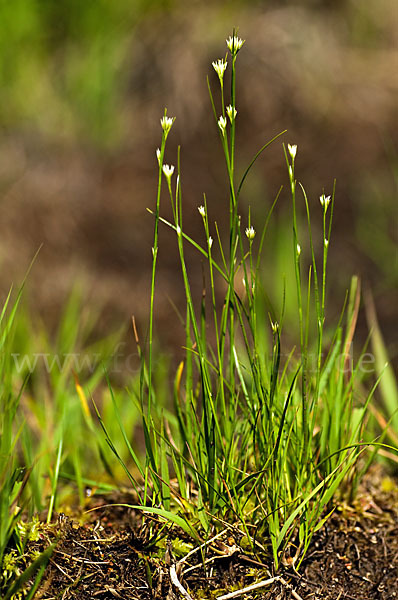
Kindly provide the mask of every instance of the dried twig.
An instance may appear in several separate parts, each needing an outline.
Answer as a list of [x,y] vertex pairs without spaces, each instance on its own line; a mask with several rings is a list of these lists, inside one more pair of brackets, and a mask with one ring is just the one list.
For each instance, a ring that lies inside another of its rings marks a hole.
[[237,597],[244,594],[268,585],[275,582],[281,579],[278,575],[277,577],[271,578],[246,587],[224,595],[217,597],[217,600],[229,600]]
[[177,576],[176,570],[176,566],[174,563],[170,568],[170,578],[173,585],[178,589],[181,594],[185,599],[186,600],[193,600],[189,593],[187,592],[180,582]]
[[303,600],[299,594],[292,589],[292,586],[281,577],[280,579],[281,583],[287,587],[290,591],[293,597],[297,600]]

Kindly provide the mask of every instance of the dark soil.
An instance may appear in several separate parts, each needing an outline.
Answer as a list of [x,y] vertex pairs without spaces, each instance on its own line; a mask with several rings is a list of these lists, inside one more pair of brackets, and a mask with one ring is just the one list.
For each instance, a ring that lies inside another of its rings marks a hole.
[[[185,534],[174,530],[166,530],[164,524],[149,518],[143,526],[138,514],[128,508],[109,505],[109,498],[94,498],[94,504],[99,508],[89,514],[89,521],[83,524],[59,514],[57,520],[45,533],[43,541],[34,543],[35,549],[43,549],[45,541],[60,537],[35,598],[71,600],[99,599],[151,600],[160,599],[173,600],[183,598],[185,589],[185,600],[216,599],[234,591],[240,593],[234,597],[246,600],[257,598],[263,600],[392,600],[398,597],[398,487],[392,480],[368,477],[356,501],[350,506],[341,504],[323,528],[315,534],[305,558],[297,572],[288,556],[277,574],[272,572],[271,561],[263,554],[256,555],[241,549],[239,533],[233,529],[227,530],[209,545],[205,555],[206,571],[199,551],[194,552],[184,559],[190,548]],[[251,591],[243,589],[268,580],[270,582]],[[132,502],[132,498],[122,497],[117,502]]]

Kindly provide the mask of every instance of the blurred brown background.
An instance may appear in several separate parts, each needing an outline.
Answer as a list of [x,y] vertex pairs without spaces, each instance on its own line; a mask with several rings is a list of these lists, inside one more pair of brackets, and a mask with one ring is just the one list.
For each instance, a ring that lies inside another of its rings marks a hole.
[[[15,0],[11,3],[0,0],[0,283],[3,296],[11,282],[19,283],[39,245],[44,244],[29,279],[27,294],[32,305],[51,325],[77,279],[85,282],[88,301],[104,305],[103,330],[129,320],[133,312],[144,330],[148,308],[153,220],[146,207],[154,207],[157,181],[156,147],[160,144],[161,132],[159,120],[166,105],[169,115],[177,117],[168,141],[166,162],[176,164],[176,146],[181,143],[185,228],[200,240],[203,234],[197,208],[206,192],[211,220],[223,223],[228,194],[218,134],[211,113],[205,75],[217,93],[217,79],[210,62],[226,54],[225,40],[235,26],[246,42],[238,58],[237,105],[238,109],[237,168],[241,173],[259,147],[281,130],[289,129],[282,141],[298,144],[296,171],[309,196],[315,222],[320,222],[319,194],[331,193],[334,177],[337,181],[334,229],[330,254],[330,300],[333,314],[338,314],[351,275],[356,272],[373,292],[384,335],[393,359],[397,353],[396,325],[398,300],[397,226],[398,136],[398,4],[393,0],[226,2],[141,1]],[[251,204],[254,224],[261,222],[280,185],[288,183],[280,139],[257,162],[242,194],[242,214]],[[161,229],[157,300],[158,332],[167,345],[177,341],[173,313],[168,297],[181,308],[180,273],[174,237],[165,229]],[[290,203],[287,189],[282,192],[267,251],[266,263],[273,274],[286,239],[290,239]],[[198,292],[201,288],[201,265],[192,252],[191,270]],[[169,212],[164,196],[164,215]]]

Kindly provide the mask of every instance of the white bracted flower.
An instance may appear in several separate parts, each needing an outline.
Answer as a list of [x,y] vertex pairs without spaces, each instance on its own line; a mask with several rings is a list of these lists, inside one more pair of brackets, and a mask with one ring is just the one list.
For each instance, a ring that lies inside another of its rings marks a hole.
[[324,244],[325,248],[327,248],[329,244],[329,240],[325,238],[324,240]]
[[227,63],[228,62],[223,59],[218,59],[217,61],[213,61],[212,64],[213,67],[216,72],[217,73],[220,80],[222,82],[225,71],[227,67]]
[[224,116],[220,116],[218,121],[218,125],[223,135],[225,135],[225,131],[227,123],[227,121],[225,117]]
[[233,56],[236,55],[241,48],[245,41],[246,40],[243,40],[237,36],[231,36],[226,40],[227,46]]
[[167,136],[172,126],[175,119],[176,118],[167,117],[165,114],[160,120],[161,126],[163,130],[166,135]]
[[245,231],[246,237],[251,241],[253,240],[256,234],[256,232],[252,225],[251,227],[247,227]]
[[288,150],[291,157],[294,160],[296,156],[297,150],[297,145],[292,145],[288,144]]
[[321,204],[324,209],[325,213],[327,210],[331,200],[331,196],[325,196],[325,194],[322,194],[319,199]]
[[210,236],[209,235],[208,242],[208,243],[210,250],[213,244],[213,238]]
[[169,181],[170,181],[172,174],[173,176],[174,170],[174,166],[172,165],[164,164],[162,168],[164,174]]
[[206,213],[205,212],[205,207],[202,205],[198,207],[198,210],[201,216],[204,218]]
[[157,148],[156,153],[157,159],[160,166],[160,164],[161,152],[159,148]]
[[297,243],[296,249],[298,257],[299,255],[300,257],[301,251],[301,246]]
[[237,112],[236,108],[235,108],[230,105],[228,107],[227,105],[226,111],[232,125],[232,121],[236,118]]

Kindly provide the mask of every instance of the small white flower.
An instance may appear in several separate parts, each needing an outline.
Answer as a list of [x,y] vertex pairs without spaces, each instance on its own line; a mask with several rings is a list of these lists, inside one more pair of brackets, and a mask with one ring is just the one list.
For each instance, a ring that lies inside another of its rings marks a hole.
[[328,238],[327,240],[325,237],[324,242],[325,248],[327,248],[329,244]]
[[223,79],[224,73],[227,67],[227,63],[228,62],[223,59],[219,59],[216,61],[212,61],[212,65],[214,69],[218,75],[221,82]]
[[198,207],[198,210],[201,216],[204,217],[205,217],[205,207],[202,205]]
[[237,53],[241,48],[245,41],[246,40],[243,40],[237,36],[230,36],[226,41],[228,49],[229,49],[232,55],[236,55]]
[[299,255],[300,257],[301,251],[301,246],[297,243],[296,249],[298,257]]
[[235,108],[230,105],[226,108],[226,111],[232,125],[232,121],[236,118],[237,112],[236,108]]
[[297,145],[292,145],[288,144],[288,150],[291,157],[294,161],[297,151]]
[[208,242],[209,248],[211,249],[213,242],[213,238],[210,236],[209,235]]
[[161,152],[159,148],[157,148],[156,153],[157,159],[160,166],[160,164]]
[[251,241],[253,240],[256,234],[256,232],[253,227],[254,226],[249,226],[251,227],[246,228],[245,233],[247,238]]
[[225,131],[227,122],[226,118],[222,116],[220,116],[218,121],[218,125],[223,135],[225,135]]
[[320,197],[320,202],[326,213],[327,210],[331,200],[331,196],[325,196],[325,194],[322,194]]
[[163,116],[160,120],[161,126],[163,130],[166,135],[168,134],[173,124],[174,120],[174,118]]
[[172,176],[174,171],[174,167],[173,165],[163,164],[162,170],[167,179],[170,180],[171,176]]
[[278,330],[278,324],[276,321],[275,323],[271,321],[271,327],[273,332],[276,333]]

